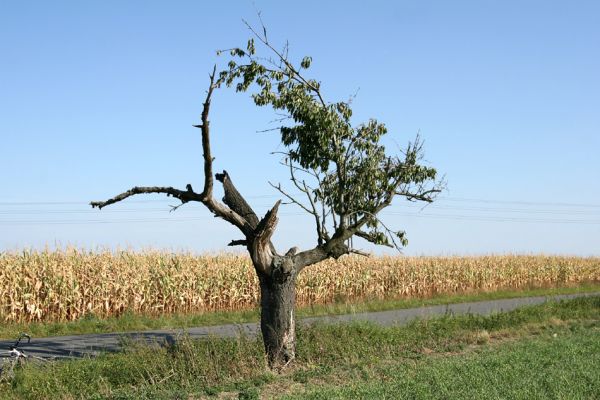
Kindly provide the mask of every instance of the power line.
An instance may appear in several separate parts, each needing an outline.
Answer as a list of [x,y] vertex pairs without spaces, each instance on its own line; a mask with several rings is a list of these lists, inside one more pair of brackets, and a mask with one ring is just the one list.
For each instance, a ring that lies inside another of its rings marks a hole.
[[439,197],[439,199],[443,199],[448,201],[461,202],[487,203],[504,204],[513,204],[533,206],[548,206],[571,207],[583,207],[600,208],[600,204],[580,203],[556,202],[541,202],[525,201],[503,200],[475,199],[477,198],[443,197]]
[[427,218],[435,218],[471,221],[494,222],[513,222],[536,223],[548,223],[569,224],[600,225],[600,220],[561,219],[524,218],[522,217],[478,216],[454,214],[431,214],[425,213],[413,214],[393,212],[384,212],[383,215],[400,215],[408,217]]
[[[496,200],[488,199],[468,198],[439,196],[437,201],[442,201],[476,203],[505,204],[532,206],[576,207],[591,208],[600,208],[600,204],[582,203],[558,202],[525,201],[515,200]],[[1,201],[0,206],[12,206],[35,205],[84,205],[89,206],[90,201]],[[175,199],[165,198],[160,199],[144,200],[127,200],[126,204],[163,203],[175,201]],[[276,194],[270,195],[258,195],[244,196],[248,199],[256,199],[279,198],[282,196]],[[300,193],[292,195],[304,195]]]
[[[491,222],[501,222],[550,223],[592,225],[600,224],[596,218],[600,210],[590,209],[600,206],[595,204],[542,202],[514,201],[445,197],[440,197],[442,204],[436,203],[432,204],[410,203],[395,204],[384,211],[381,215],[395,215],[409,217]],[[47,209],[41,208],[27,209],[0,209],[0,216],[35,215],[93,215],[100,218],[88,219],[52,219],[42,220],[28,219],[0,220],[0,225],[50,225],[139,223],[195,221],[213,217],[209,215],[198,215],[200,208],[183,208],[171,217],[147,217],[141,218],[139,214],[154,213],[164,213],[169,210],[165,207],[112,208],[101,212],[88,208],[90,203],[73,201],[52,201],[48,202],[0,202],[0,206],[62,206],[85,205],[87,209],[71,208]],[[176,199],[163,198],[150,200],[128,200],[125,204],[155,204],[178,203]],[[443,205],[444,200],[466,203],[477,203],[522,206],[512,207],[460,205]],[[114,219],[103,219],[106,214],[110,215],[137,214],[137,218]],[[549,218],[521,216],[510,216],[514,213],[536,215],[557,215],[565,218]],[[474,212],[468,215],[462,214],[427,213],[438,210]],[[280,195],[259,195],[247,197],[259,199],[276,198]],[[302,212],[281,212],[281,216],[306,215]],[[398,211],[403,208],[408,209],[420,208],[420,213]],[[255,209],[270,208],[271,204],[255,205]],[[588,217],[588,219],[574,219],[568,217]],[[550,205],[555,209],[539,209]],[[182,213],[188,216],[182,217]],[[569,207],[580,207],[575,209]]]
[[[467,211],[497,213],[497,212],[508,213],[543,214],[584,215],[594,215],[600,212],[600,210],[555,209],[510,208],[495,207],[459,206],[448,206],[436,204],[429,204],[425,205],[414,203],[405,203],[403,204],[394,204],[388,209],[409,208],[417,208],[427,210],[448,210]],[[99,215],[99,211],[94,209],[74,209],[22,209],[0,210],[0,215],[26,215],[49,214],[90,214]],[[164,213],[171,210],[165,207],[155,208],[127,208],[123,209],[118,207],[104,210],[101,211],[101,215],[110,214],[135,213]],[[183,212],[187,213],[191,212],[195,212],[205,209],[200,207],[194,208],[187,207],[178,210],[178,214]],[[257,209],[266,208],[270,208],[272,204],[260,204],[253,207]]]
[[[392,215],[408,217],[459,220],[470,221],[493,222],[536,223],[574,224],[589,225],[600,225],[600,220],[560,219],[529,218],[523,217],[483,216],[464,215],[456,214],[410,213],[387,211],[383,215]],[[117,219],[68,220],[8,220],[0,221],[0,225],[48,225],[91,224],[143,223],[162,222],[184,222],[205,220],[213,217],[209,215],[181,218],[183,217],[174,217],[170,218],[162,217],[158,218],[154,217],[149,218]],[[288,213],[282,212],[280,216],[291,216],[308,215],[302,212]]]
[[427,205],[424,209],[447,210],[472,211],[479,212],[497,212],[537,214],[560,214],[591,215],[600,213],[600,210],[582,210],[564,209],[560,210],[554,209],[547,209],[515,208],[484,207],[461,207],[436,205]]

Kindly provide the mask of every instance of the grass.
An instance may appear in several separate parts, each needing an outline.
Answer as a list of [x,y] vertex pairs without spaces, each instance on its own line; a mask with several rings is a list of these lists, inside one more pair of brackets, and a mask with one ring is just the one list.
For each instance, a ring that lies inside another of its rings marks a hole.
[[492,346],[472,352],[448,356],[431,356],[415,363],[397,363],[384,369],[376,369],[377,379],[362,379],[357,383],[351,384],[321,385],[311,384],[300,393],[283,396],[287,399],[412,399],[471,399],[475,398],[498,399],[597,399],[600,395],[600,339],[600,325],[584,326],[575,324],[566,329],[557,329],[539,336],[500,346]]
[[18,370],[14,380],[0,387],[0,396],[7,399],[28,398],[112,398],[116,399],[197,398],[310,398],[319,399],[342,398],[490,398],[598,398],[600,391],[600,295],[524,308],[490,316],[445,317],[426,321],[417,321],[403,327],[382,327],[366,323],[343,325],[318,325],[299,329],[297,359],[292,367],[280,375],[266,368],[260,340],[244,338],[195,341],[185,339],[170,347],[151,347],[135,345],[126,353],[101,355],[97,358],[54,363],[42,366],[29,364]]
[[[59,322],[6,323],[0,326],[0,338],[11,339],[15,337],[21,332],[26,332],[36,338],[52,336],[94,333],[102,333],[136,331],[159,329],[176,329],[234,323],[256,322],[259,318],[259,309],[250,310],[220,311],[192,314],[141,315],[130,313],[126,313],[118,317],[100,318],[90,315],[75,321]],[[308,307],[298,307],[296,316],[300,318],[327,315],[338,315],[342,314],[410,308],[422,306],[534,296],[566,294],[593,292],[600,292],[600,283],[585,283],[569,287],[549,288],[536,288],[524,290],[504,290],[488,292],[443,295],[439,295],[428,298],[381,299],[355,302],[347,299],[325,305],[319,304]]]

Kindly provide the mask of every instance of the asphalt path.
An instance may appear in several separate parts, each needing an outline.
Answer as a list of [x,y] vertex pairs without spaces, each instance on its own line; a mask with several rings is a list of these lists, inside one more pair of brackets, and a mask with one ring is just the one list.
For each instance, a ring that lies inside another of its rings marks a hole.
[[[50,359],[56,359],[93,356],[103,352],[113,352],[120,351],[132,341],[141,341],[146,343],[163,345],[175,343],[181,336],[186,335],[194,339],[214,337],[236,337],[242,334],[252,338],[259,333],[259,323],[244,323],[181,329],[160,330],[133,332],[33,338],[30,343],[22,343],[19,348],[29,355]],[[297,322],[303,325],[309,325],[317,322],[330,324],[345,323],[356,321],[368,321],[385,326],[404,325],[416,319],[424,319],[446,315],[489,315],[493,313],[510,311],[523,306],[540,304],[550,301],[555,301],[587,296],[598,296],[600,292],[593,293],[531,297],[440,305],[415,308],[331,316],[304,318]],[[0,344],[0,354],[6,354],[15,341],[2,340]]]

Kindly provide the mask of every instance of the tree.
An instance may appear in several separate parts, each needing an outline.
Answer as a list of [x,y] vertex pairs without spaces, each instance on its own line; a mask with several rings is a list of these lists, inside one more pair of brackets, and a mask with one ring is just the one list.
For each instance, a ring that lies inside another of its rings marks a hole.
[[[391,204],[396,195],[412,201],[432,202],[443,184],[435,181],[436,169],[419,164],[422,157],[422,144],[418,137],[402,151],[402,157],[388,155],[379,139],[388,132],[385,125],[373,119],[357,126],[351,124],[352,110],[350,101],[325,102],[320,82],[305,77],[313,59],[305,56],[297,66],[288,57],[288,45],[279,51],[268,41],[266,28],[260,33],[247,24],[253,35],[245,49],[235,48],[217,52],[231,55],[227,68],[217,74],[215,67],[210,75],[210,82],[202,111],[201,124],[193,126],[201,129],[205,180],[202,192],[197,193],[189,183],[184,191],[170,187],[135,187],[108,200],[91,203],[92,207],[102,208],[137,194],[150,193],[163,193],[182,201],[179,206],[194,201],[203,203],[210,212],[235,226],[241,231],[243,238],[231,241],[230,246],[246,246],[260,283],[261,297],[261,330],[269,365],[273,367],[284,366],[294,359],[296,345],[294,311],[296,278],[304,268],[329,258],[337,258],[350,253],[363,253],[349,246],[349,239],[357,236],[375,244],[399,248],[407,244],[404,231],[393,231],[380,220],[379,213]],[[260,219],[237,189],[226,170],[214,176],[223,186],[225,195],[221,202],[213,198],[213,161],[210,144],[209,112],[214,89],[235,86],[237,93],[255,88],[252,98],[257,106],[268,106],[285,115],[279,129],[284,150],[281,163],[289,170],[291,182],[302,197],[298,197],[280,185],[271,184],[289,202],[298,206],[313,217],[316,231],[316,247],[301,252],[295,247],[281,255],[270,240],[277,226],[280,200]],[[256,55],[255,39],[270,56],[261,58]]]

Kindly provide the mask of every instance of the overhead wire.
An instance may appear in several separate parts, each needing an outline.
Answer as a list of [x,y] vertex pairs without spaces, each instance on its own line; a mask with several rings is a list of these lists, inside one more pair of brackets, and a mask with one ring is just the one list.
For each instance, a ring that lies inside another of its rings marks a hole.
[[[498,204],[508,204],[532,206],[547,206],[570,207],[596,208],[600,208],[600,204],[582,203],[560,202],[520,201],[522,200],[499,200],[443,196],[439,196],[437,200],[456,202],[487,203]],[[0,201],[0,206],[44,205],[84,205],[89,206],[90,201]],[[126,204],[159,203],[171,202],[177,200],[170,198],[158,198],[143,200],[139,199],[135,200],[126,200]],[[245,196],[246,199],[275,198],[282,197],[277,194],[267,194],[265,195],[253,195]],[[291,195],[304,195],[301,193],[294,193]]]
[[[424,205],[413,203],[395,204],[382,212],[382,216],[388,215],[435,219],[448,219],[470,221],[501,222],[551,223],[593,225],[600,224],[600,204],[520,201],[515,201],[445,197],[439,197],[441,204]],[[171,217],[156,217],[109,219],[103,217],[108,214],[112,216],[128,214],[164,213],[169,210],[164,207],[141,207],[103,210],[100,214],[98,210],[74,208],[60,209],[45,209],[39,206],[65,206],[82,205],[89,206],[88,202],[74,201],[42,201],[26,202],[0,202],[0,216],[55,215],[86,215],[93,214],[99,218],[91,219],[46,219],[42,220],[30,219],[0,219],[0,225],[55,225],[78,224],[102,224],[194,221],[213,217],[209,215],[198,215],[199,208],[183,208]],[[174,199],[155,199],[151,200],[128,200],[126,204],[150,204],[178,202]],[[466,203],[520,205],[520,207],[512,207],[460,205],[445,205],[443,201],[450,201]],[[511,216],[512,213],[520,214],[557,215],[563,218],[527,217],[527,215]],[[469,211],[473,214],[430,213],[437,210],[448,211]],[[260,195],[256,196],[247,196],[248,199],[262,199],[280,197],[277,195]],[[281,216],[291,216],[304,215],[304,212],[280,212]],[[254,207],[258,210],[271,208],[271,204],[261,204]],[[38,206],[35,208],[11,208],[15,206]],[[419,212],[413,212],[411,209],[420,208]],[[576,219],[568,217],[581,217],[586,219]],[[555,207],[552,209],[544,209],[544,207]],[[181,216],[183,210],[185,216]]]

